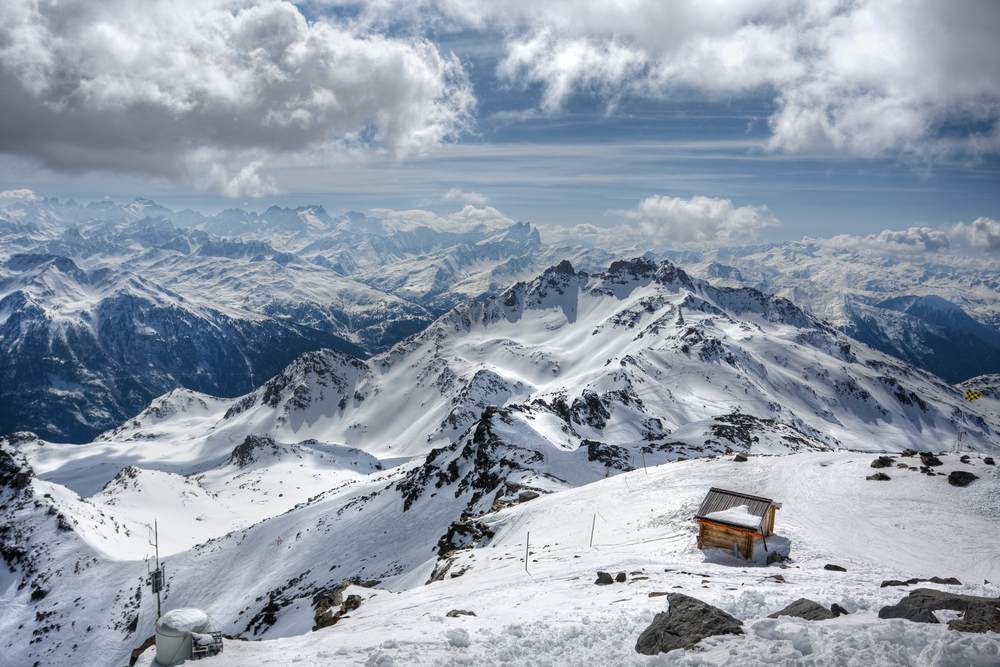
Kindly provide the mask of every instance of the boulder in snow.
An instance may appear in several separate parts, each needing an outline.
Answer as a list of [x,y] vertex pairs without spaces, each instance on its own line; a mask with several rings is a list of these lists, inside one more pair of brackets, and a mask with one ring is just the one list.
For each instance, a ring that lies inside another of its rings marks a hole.
[[614,583],[614,580],[611,575],[607,572],[601,571],[597,571],[597,578],[594,583],[597,585],[608,585]]
[[939,466],[942,465],[942,461],[936,456],[930,453],[926,452],[922,452],[920,455],[920,459],[923,465],[929,467]]
[[970,603],[966,609],[962,618],[948,621],[948,627],[953,630],[964,632],[983,633],[987,632],[1000,633],[1000,604],[976,603]]
[[995,465],[995,460],[991,457],[984,457],[983,460],[984,464],[989,465]]
[[874,474],[866,477],[866,480],[875,481],[887,481],[892,480],[890,476],[882,472],[878,472]]
[[769,615],[768,618],[777,618],[781,616],[791,616],[808,620],[827,620],[835,617],[835,614],[829,609],[812,600],[801,598],[796,600],[782,609]]
[[948,481],[952,486],[963,487],[967,486],[979,477],[969,471],[952,471],[948,477]]
[[[966,612],[971,605],[985,605],[995,607],[1000,607],[1000,598],[993,598],[964,595],[932,589],[920,588],[912,591],[895,605],[884,607],[879,611],[879,617],[884,619],[893,618],[900,618],[923,623],[939,623],[933,612],[943,610],[950,610]],[[977,611],[977,615],[983,612]]]
[[891,457],[887,456],[880,456],[873,460],[870,467],[875,468],[882,468],[891,467],[894,461]]
[[823,569],[828,571],[832,571],[845,572],[847,571],[845,567],[839,565],[833,564],[826,564]]
[[706,637],[730,634],[734,635],[743,634],[742,622],[723,611],[700,600],[678,593],[670,593],[668,597],[669,611],[656,614],[652,622],[640,635],[636,645],[636,652],[647,655],[654,655],[674,650],[691,648]]
[[961,585],[961,581],[954,577],[943,578],[935,576],[928,579],[920,578],[911,578],[905,581],[897,580],[884,580],[879,587],[886,588],[884,587],[906,586],[918,583],[928,582],[943,585]]

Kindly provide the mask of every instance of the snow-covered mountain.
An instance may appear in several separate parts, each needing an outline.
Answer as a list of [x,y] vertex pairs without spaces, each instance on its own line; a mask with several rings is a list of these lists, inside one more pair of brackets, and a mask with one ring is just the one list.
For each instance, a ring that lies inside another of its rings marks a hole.
[[747,285],[785,297],[865,343],[956,383],[976,375],[1000,371],[1000,266],[994,259],[947,252],[894,252],[886,248],[870,248],[861,244],[839,243],[834,239],[715,249],[702,252],[662,253],[682,263],[694,274],[732,286]]
[[0,280],[0,432],[31,428],[52,439],[83,441],[138,411],[154,397],[178,385],[222,395],[235,395],[246,391],[302,353],[322,346],[359,354],[360,347],[336,334],[282,317],[263,315],[203,299],[190,299],[150,278],[148,274],[112,268],[83,269],[66,256],[46,254],[15,254],[5,262],[5,275]]
[[[533,264],[525,258],[539,246],[537,232],[525,224],[504,231],[485,227],[444,231],[416,224],[367,224],[356,215],[334,219],[318,206],[295,209],[270,208],[257,215],[230,209],[215,216],[171,211],[144,199],[122,205],[106,202],[86,205],[43,199],[14,201],[0,211],[0,317],[1,385],[0,434],[26,428],[56,439],[82,441],[136,413],[153,397],[177,386],[229,396],[246,392],[305,351],[331,347],[364,357],[423,329],[442,309],[481,290],[493,290]],[[345,276],[318,250],[296,253],[325,239],[343,253],[376,240],[396,248],[394,259],[381,252],[353,277]],[[373,230],[370,239],[352,229],[354,225]],[[225,238],[205,230],[234,233]],[[173,341],[186,339],[174,352]],[[430,281],[423,291],[414,284]]]
[[[359,598],[406,596],[422,602],[424,583],[456,579],[478,570],[489,579],[510,547],[511,530],[521,534],[519,507],[540,496],[606,488],[602,479],[646,467],[652,480],[682,461],[738,451],[763,456],[752,470],[767,469],[770,460],[813,461],[817,466],[868,466],[859,451],[947,450],[964,430],[963,448],[983,452],[974,459],[978,476],[991,474],[982,457],[996,452],[999,424],[992,397],[967,404],[956,387],[852,340],[783,299],[748,288],[722,288],[691,277],[673,264],[639,259],[616,262],[606,271],[589,275],[564,262],[501,293],[458,306],[420,333],[365,361],[326,349],[305,354],[256,390],[234,400],[175,390],[90,444],[69,447],[21,434],[2,442],[4,510],[0,519],[7,563],[0,631],[25,624],[42,639],[32,644],[27,633],[6,632],[6,651],[17,660],[55,665],[72,657],[96,664],[118,664],[151,633],[153,618],[141,555],[149,549],[143,525],[158,518],[168,561],[167,605],[205,605],[228,633],[251,639],[289,637],[332,622],[328,602],[344,594],[342,582],[378,582],[379,590],[350,588]],[[677,533],[680,563],[695,559],[684,502],[653,522]],[[717,473],[692,467],[698,477],[682,495],[688,503]],[[908,469],[907,489],[943,483]],[[813,533],[802,533],[805,549],[827,554]],[[568,539],[541,530],[543,550]],[[919,558],[878,570],[894,574],[923,562]],[[620,493],[628,493],[641,470],[623,480]],[[981,505],[956,511],[996,516]],[[617,512],[594,495],[594,508]]]

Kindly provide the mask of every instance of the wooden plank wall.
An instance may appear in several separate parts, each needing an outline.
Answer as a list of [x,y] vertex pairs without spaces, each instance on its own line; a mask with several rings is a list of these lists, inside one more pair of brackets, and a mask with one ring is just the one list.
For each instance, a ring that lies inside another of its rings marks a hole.
[[699,548],[717,548],[729,550],[738,549],[743,557],[749,559],[752,554],[754,536],[747,532],[712,524],[700,524],[698,543]]

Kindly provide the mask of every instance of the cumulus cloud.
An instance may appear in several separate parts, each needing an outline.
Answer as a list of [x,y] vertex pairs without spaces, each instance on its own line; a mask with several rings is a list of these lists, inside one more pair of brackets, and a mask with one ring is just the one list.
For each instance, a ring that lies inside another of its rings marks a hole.
[[1000,221],[985,217],[981,217],[970,223],[958,223],[950,229],[950,234],[962,240],[974,249],[989,252],[1000,252]]
[[694,93],[722,98],[742,94],[762,94],[774,100],[769,147],[787,152],[836,152],[865,157],[905,154],[930,159],[946,154],[1000,153],[1000,10],[994,0],[854,0],[848,3],[825,0],[673,0],[629,0],[550,0],[544,3],[515,0],[499,3],[488,0],[372,0],[363,3],[358,20],[367,25],[404,21],[433,25],[435,30],[493,30],[505,36],[504,54],[497,70],[500,79],[514,86],[540,87],[539,109],[552,114],[560,110],[575,94],[586,93],[603,96],[611,106],[626,95],[658,99]]
[[293,3],[280,0],[151,0],[147,2],[68,0],[5,0],[0,39],[0,151],[31,156],[58,170],[96,169],[131,170],[188,181],[235,196],[272,193],[275,185],[262,172],[268,158],[312,150],[335,142],[371,147],[395,156],[424,152],[468,129],[475,100],[461,62],[426,40],[366,33],[331,19],[308,20]]
[[39,201],[43,198],[30,189],[24,188],[18,189],[0,191],[0,203],[15,201],[27,201],[31,202],[35,201]]
[[475,205],[484,205],[488,200],[486,196],[478,192],[472,191],[467,191],[457,188],[451,188],[441,197],[446,201],[457,201]]
[[653,195],[643,200],[633,209],[609,212],[636,223],[643,233],[664,243],[682,243],[731,242],[755,238],[762,229],[777,226],[779,222],[766,206],[736,206],[730,199],[698,196],[687,199],[677,197]]
[[868,250],[878,252],[940,252],[949,250],[963,252],[967,251],[992,253],[1000,251],[1000,221],[985,217],[980,217],[970,223],[962,222],[946,227],[915,226],[900,230],[885,230],[869,235],[840,235],[827,239],[806,239],[807,241],[820,244],[838,250]]

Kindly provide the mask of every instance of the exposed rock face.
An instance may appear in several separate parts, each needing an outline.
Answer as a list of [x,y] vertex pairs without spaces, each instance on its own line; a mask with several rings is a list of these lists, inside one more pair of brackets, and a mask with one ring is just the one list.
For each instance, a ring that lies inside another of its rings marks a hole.
[[866,477],[866,480],[875,481],[887,481],[892,480],[890,476],[882,472],[878,472],[874,474]]
[[768,618],[777,618],[781,616],[791,616],[808,620],[825,620],[833,618],[836,616],[831,610],[826,608],[814,601],[804,598],[800,598],[779,611],[769,614]]
[[[967,612],[971,605],[1000,608],[1000,598],[991,598],[957,594],[933,589],[921,588],[912,591],[897,604],[884,607],[879,611],[879,618],[902,618],[916,622],[929,623],[939,623],[933,611],[948,610]],[[983,610],[977,610],[970,621],[970,625],[984,618]],[[988,622],[990,616],[984,615]]]
[[697,599],[678,593],[669,593],[668,598],[669,610],[657,614],[650,625],[641,634],[636,645],[636,652],[647,655],[654,655],[674,650],[691,648],[706,637],[730,634],[734,635],[743,634],[742,622],[721,610]]
[[979,477],[969,471],[952,471],[948,477],[948,481],[952,486],[963,487],[967,486]]
[[229,463],[238,467],[245,467],[257,461],[262,457],[268,454],[275,455],[278,450],[278,445],[270,436],[266,435],[250,434],[243,441],[233,449],[228,461]]
[[887,456],[878,456],[871,464],[871,468],[882,468],[891,467],[894,461],[891,457]]
[[349,580],[340,583],[331,589],[324,589],[315,594],[313,598],[314,620],[313,631],[336,624],[351,611],[358,609],[364,601],[361,596],[352,594],[345,597],[343,594],[346,589],[357,582]]

